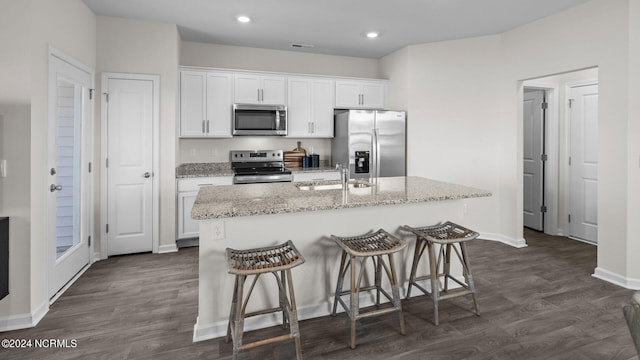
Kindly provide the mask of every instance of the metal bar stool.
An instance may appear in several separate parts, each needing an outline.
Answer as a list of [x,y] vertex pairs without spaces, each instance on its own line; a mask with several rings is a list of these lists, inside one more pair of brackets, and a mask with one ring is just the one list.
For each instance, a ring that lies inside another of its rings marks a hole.
[[[332,315],[336,316],[337,304],[340,303],[351,320],[351,349],[356,348],[356,321],[361,318],[393,312],[398,312],[401,334],[405,335],[405,329],[395,265],[392,254],[406,247],[406,242],[391,235],[381,229],[373,233],[352,237],[339,237],[334,235],[330,236],[343,250],[334,301]],[[380,305],[380,293],[392,302],[392,307],[379,308],[362,313],[359,312],[359,292],[376,290],[376,305]],[[367,258],[372,260],[375,272],[374,285],[362,287],[361,285]],[[383,267],[390,282],[392,293],[391,297],[381,286]],[[344,277],[349,267],[351,268],[350,277],[350,290],[343,290]],[[345,295],[350,295],[350,305],[346,304],[341,297]],[[360,272],[356,275],[356,264],[360,262]],[[388,256],[388,265],[384,260],[384,255]]]
[[[433,299],[434,307],[434,324],[439,325],[438,308],[438,302],[441,300],[471,294],[473,301],[476,315],[480,315],[475,294],[476,290],[470,268],[466,246],[466,241],[478,238],[478,233],[451,222],[444,223],[431,226],[419,227],[402,226],[402,228],[411,232],[417,236],[414,255],[406,298],[410,297],[412,286],[414,286]],[[451,259],[452,249],[462,264],[465,283],[450,275]],[[423,276],[416,276],[417,267],[426,247],[428,251],[430,274]],[[431,291],[428,291],[417,283],[417,281],[430,279]],[[452,280],[463,288],[449,291],[448,280]],[[444,286],[441,291],[440,276],[444,281]],[[436,260],[436,245],[439,245],[437,252]]]
[[[228,272],[235,275],[235,282],[227,332],[226,341],[233,337],[233,360],[237,359],[239,351],[273,343],[294,339],[296,348],[296,359],[301,360],[302,356],[296,304],[291,273],[291,268],[306,262],[290,240],[285,243],[274,246],[255,249],[243,250],[226,249]],[[246,344],[243,343],[244,319],[252,316],[272,313],[281,311],[283,314],[283,327],[289,326],[291,333]],[[279,307],[246,313],[246,309],[248,302],[258,278],[264,273],[270,273],[274,275],[279,289]],[[245,281],[249,275],[255,275],[247,295],[243,299],[243,293]]]

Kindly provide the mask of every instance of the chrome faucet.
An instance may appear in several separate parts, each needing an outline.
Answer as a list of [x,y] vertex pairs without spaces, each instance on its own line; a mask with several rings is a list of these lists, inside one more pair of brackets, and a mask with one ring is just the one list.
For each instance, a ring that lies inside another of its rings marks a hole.
[[344,167],[341,163],[337,163],[336,166],[336,170],[340,171],[341,181],[343,190],[346,190],[348,187],[348,183],[350,176],[349,167]]

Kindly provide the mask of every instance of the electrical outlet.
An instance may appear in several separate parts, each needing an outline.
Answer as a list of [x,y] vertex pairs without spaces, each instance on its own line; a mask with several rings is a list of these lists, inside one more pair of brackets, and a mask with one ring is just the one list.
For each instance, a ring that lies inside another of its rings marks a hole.
[[468,207],[467,203],[464,203],[463,205],[463,209],[462,210],[464,215],[465,213],[465,216],[468,212]]
[[225,238],[224,229],[224,221],[220,220],[218,221],[213,221],[211,231],[212,229],[212,234],[213,240],[221,240]]
[[194,148],[193,147],[190,151],[190,155],[191,157],[195,157],[197,153],[196,149]]
[[5,159],[1,159],[3,160],[0,160],[0,177],[7,177],[7,163]]

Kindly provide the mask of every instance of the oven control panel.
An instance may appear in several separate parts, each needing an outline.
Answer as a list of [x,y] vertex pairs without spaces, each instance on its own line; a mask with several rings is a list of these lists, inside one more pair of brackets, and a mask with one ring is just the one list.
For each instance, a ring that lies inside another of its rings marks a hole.
[[231,150],[230,153],[230,162],[261,162],[284,161],[283,150]]

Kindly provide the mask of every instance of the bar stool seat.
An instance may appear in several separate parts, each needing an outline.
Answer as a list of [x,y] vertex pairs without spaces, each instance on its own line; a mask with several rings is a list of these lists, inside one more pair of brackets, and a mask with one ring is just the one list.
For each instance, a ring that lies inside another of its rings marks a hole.
[[[477,238],[479,234],[473,231],[448,221],[444,223],[431,226],[415,227],[404,225],[402,228],[416,235],[416,242],[414,255],[406,298],[409,299],[413,285],[431,298],[434,305],[434,324],[439,325],[438,308],[438,302],[445,299],[467,295],[471,295],[476,315],[480,315],[476,295],[476,290],[469,263],[468,254],[466,247],[466,242]],[[452,249],[459,259],[463,269],[464,283],[450,274]],[[426,247],[431,274],[423,276],[416,276],[417,267]],[[460,285],[462,289],[449,290],[448,282],[450,279]],[[430,280],[430,292],[416,282],[422,280]],[[443,281],[445,286],[441,289],[440,277]],[[436,250],[438,254],[436,260]]]
[[[235,275],[235,282],[226,340],[233,339],[233,359],[236,360],[240,351],[268,344],[294,339],[296,348],[296,359],[301,360],[302,356],[296,304],[291,273],[291,269],[305,262],[304,258],[289,239],[286,243],[275,246],[244,250],[226,249],[228,272]],[[283,327],[289,326],[290,334],[257,341],[247,344],[243,344],[244,319],[253,316],[272,313],[283,311]],[[259,276],[266,273],[274,274],[278,287],[279,307],[247,313],[246,312],[247,305]],[[255,276],[245,299],[243,294],[245,281],[251,275]]]
[[[391,235],[381,229],[376,232],[354,237],[341,237],[333,235],[331,237],[342,249],[341,261],[334,301],[332,315],[336,316],[337,304],[340,303],[351,320],[351,349],[356,348],[356,321],[361,318],[393,312],[398,312],[401,334],[405,335],[405,325],[402,310],[395,264],[393,258],[393,253],[398,252],[406,246],[406,242]],[[360,313],[359,306],[359,293],[363,291],[371,291],[376,290],[376,301],[377,309]],[[367,259],[372,259],[375,276],[374,285],[363,287],[361,285]],[[391,296],[381,287],[383,267],[389,280],[392,291]],[[344,277],[349,267],[351,268],[350,277],[350,290],[343,290]],[[393,305],[390,307],[380,307],[380,294],[384,295]],[[341,298],[349,294],[351,304],[347,305]],[[356,277],[356,269],[358,262],[360,270]],[[384,254],[388,259],[388,265],[383,259]]]

